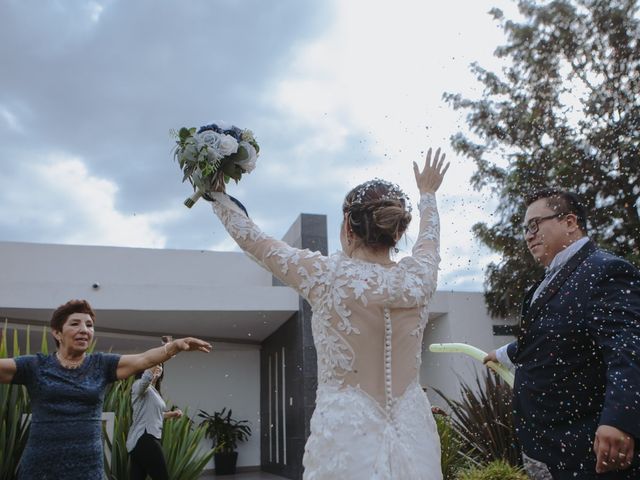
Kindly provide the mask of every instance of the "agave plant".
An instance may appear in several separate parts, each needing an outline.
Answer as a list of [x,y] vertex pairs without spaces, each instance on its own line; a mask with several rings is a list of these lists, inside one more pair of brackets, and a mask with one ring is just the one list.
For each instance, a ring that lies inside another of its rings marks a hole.
[[205,467],[214,455],[213,449],[202,451],[200,447],[207,431],[204,426],[195,426],[193,421],[188,417],[186,411],[181,418],[165,420],[163,430],[162,443],[167,463],[169,478],[177,480],[194,480],[199,478]]
[[[27,441],[30,423],[30,401],[25,387],[21,385],[0,384],[0,480],[12,480],[16,478],[18,464]],[[6,320],[0,341],[0,358],[9,358],[7,335],[8,331]],[[13,345],[11,358],[21,354],[18,341],[18,331],[13,329]],[[47,354],[46,327],[43,331],[40,351]],[[30,327],[26,329],[26,354],[30,354]]]
[[475,385],[470,385],[460,379],[461,390],[460,401],[449,398],[438,389],[434,389],[444,400],[451,410],[451,425],[463,441],[462,452],[471,462],[480,465],[487,464],[493,461],[502,460],[513,466],[520,467],[522,464],[521,451],[515,435],[511,408],[512,392],[511,388],[492,372],[487,369],[482,375],[476,371]]
[[129,379],[113,383],[107,390],[103,406],[103,412],[114,412],[113,438],[110,439],[106,431],[106,425],[103,425],[103,436],[105,444],[104,454],[105,456],[104,463],[105,473],[108,479],[113,480],[123,480],[128,478],[129,474],[129,456],[126,447],[126,440],[131,422],[132,416],[130,403],[131,393],[131,388],[134,381],[134,377],[130,377]]

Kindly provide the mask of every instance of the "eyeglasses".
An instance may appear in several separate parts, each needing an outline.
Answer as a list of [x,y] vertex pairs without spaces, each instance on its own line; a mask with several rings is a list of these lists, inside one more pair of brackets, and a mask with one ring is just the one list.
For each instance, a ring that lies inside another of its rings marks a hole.
[[528,223],[522,226],[524,235],[528,233],[532,234],[536,234],[539,230],[539,226],[540,222],[551,219],[560,217],[566,215],[565,211],[560,213],[558,213],[551,215],[542,217],[538,217],[530,219]]

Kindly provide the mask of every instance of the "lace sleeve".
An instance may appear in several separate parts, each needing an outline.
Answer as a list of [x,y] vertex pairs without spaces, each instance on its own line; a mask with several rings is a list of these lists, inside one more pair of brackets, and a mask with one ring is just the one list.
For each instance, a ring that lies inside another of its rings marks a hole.
[[262,232],[248,216],[223,193],[210,193],[210,197],[214,200],[213,209],[228,232],[242,249],[254,260],[284,283],[297,290],[299,294],[309,301],[321,295],[322,285],[321,279],[325,276],[327,268],[327,259],[318,252],[313,252],[307,249],[298,249],[290,246],[283,241],[275,239]]
[[437,269],[440,262],[439,250],[440,228],[439,217],[435,195],[431,193],[426,193],[421,195],[419,204],[420,222],[419,234],[412,251],[412,256],[418,260],[427,264]]

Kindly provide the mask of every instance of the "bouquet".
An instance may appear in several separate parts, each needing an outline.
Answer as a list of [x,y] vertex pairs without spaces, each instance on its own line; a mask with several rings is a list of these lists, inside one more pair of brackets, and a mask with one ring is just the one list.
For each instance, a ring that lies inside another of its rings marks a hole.
[[224,192],[226,184],[232,179],[238,182],[244,173],[250,173],[255,167],[257,158],[259,154],[259,146],[250,130],[243,130],[235,126],[228,126],[222,123],[201,126],[196,132],[196,128],[182,128],[177,132],[172,132],[176,139],[176,146],[174,152],[174,157],[178,162],[184,174],[183,181],[189,180],[194,189],[194,194],[185,200],[184,204],[190,209],[205,192],[214,191]]

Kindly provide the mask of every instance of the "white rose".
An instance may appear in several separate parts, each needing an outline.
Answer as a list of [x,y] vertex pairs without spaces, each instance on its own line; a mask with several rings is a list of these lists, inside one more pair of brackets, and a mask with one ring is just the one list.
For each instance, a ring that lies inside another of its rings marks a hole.
[[219,151],[224,156],[226,156],[237,152],[238,148],[238,144],[237,140],[233,137],[229,135],[225,134],[221,135]]
[[242,141],[240,142],[240,146],[245,148],[249,157],[236,163],[247,173],[249,173],[255,169],[257,158],[257,153],[254,147],[250,143]]
[[238,143],[232,136],[217,133],[211,130],[207,130],[196,135],[196,140],[199,148],[206,146],[210,154],[215,158],[220,158],[236,152],[238,147]]

